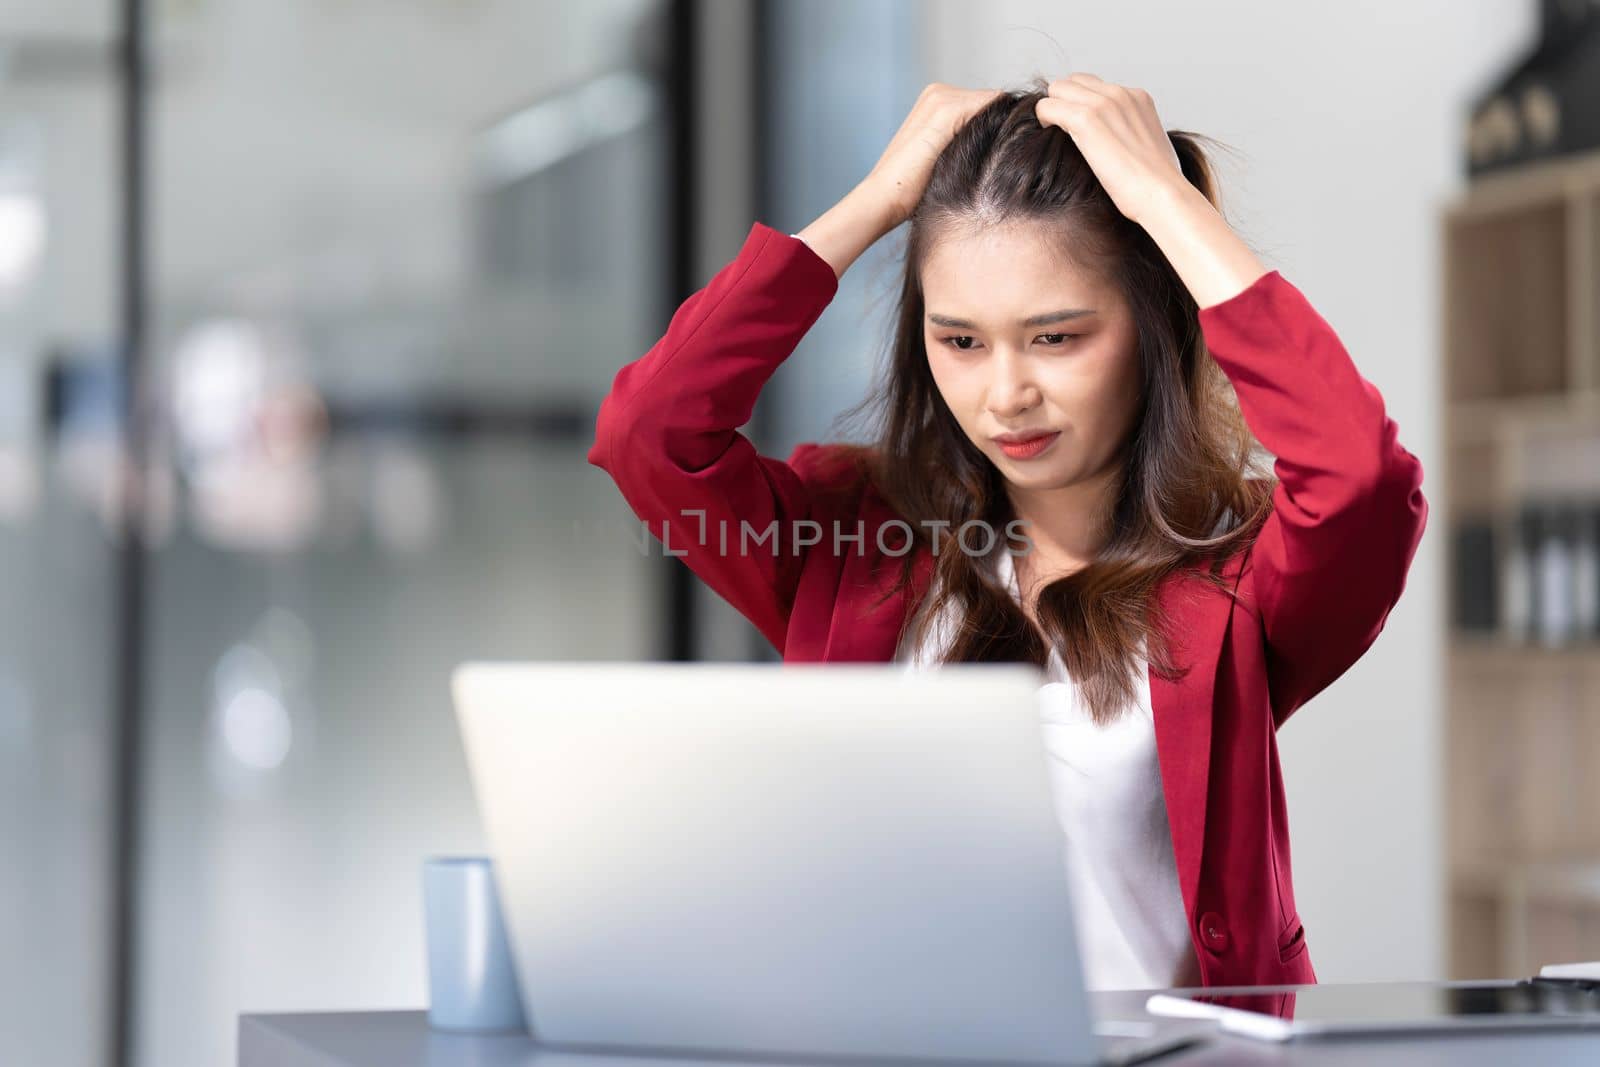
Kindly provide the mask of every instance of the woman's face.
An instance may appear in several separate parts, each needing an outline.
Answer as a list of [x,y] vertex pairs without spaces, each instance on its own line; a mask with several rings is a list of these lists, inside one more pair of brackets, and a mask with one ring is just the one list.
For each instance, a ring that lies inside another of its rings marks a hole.
[[[1114,285],[1067,262],[1039,235],[1037,226],[1009,224],[1003,227],[953,231],[937,240],[923,264],[924,335],[930,368],[937,387],[968,438],[993,462],[1012,485],[1025,491],[1058,489],[1102,478],[1118,464],[1139,407],[1141,390],[1135,325],[1128,305]],[[1006,444],[996,438],[1042,436],[1029,444]]]

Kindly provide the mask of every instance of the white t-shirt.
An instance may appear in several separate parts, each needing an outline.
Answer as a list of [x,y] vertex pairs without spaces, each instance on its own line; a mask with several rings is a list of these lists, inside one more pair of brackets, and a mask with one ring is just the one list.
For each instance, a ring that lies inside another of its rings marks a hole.
[[[1065,839],[1064,862],[1074,908],[1086,985],[1092,989],[1141,989],[1199,985],[1199,977],[1179,886],[1157,756],[1146,661],[1141,646],[1136,703],[1107,725],[1097,725],[1058,653],[1053,650],[1039,694],[1040,717],[1057,814]],[[914,670],[934,667],[953,632],[948,611],[913,648],[908,635],[894,658]],[[1020,600],[1011,554],[1001,549],[994,556],[998,576]]]

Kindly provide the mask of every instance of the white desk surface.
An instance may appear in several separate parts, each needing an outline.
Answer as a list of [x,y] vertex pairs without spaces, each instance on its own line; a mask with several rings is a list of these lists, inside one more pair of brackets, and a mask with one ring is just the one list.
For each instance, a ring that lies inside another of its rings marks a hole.
[[[580,1053],[543,1049],[524,1035],[468,1036],[431,1031],[423,1011],[398,1012],[244,1015],[239,1026],[239,1067],[753,1067],[763,1061],[726,1058],[699,1060],[645,1052],[635,1055]],[[1463,1067],[1531,1063],[1555,1067],[1600,1064],[1600,1030],[1584,1032],[1512,1033],[1307,1041],[1279,1045],[1216,1033],[1199,1045],[1148,1061],[1161,1067],[1268,1064],[1318,1065],[1349,1067],[1380,1062],[1405,1067]],[[1147,992],[1107,992],[1093,994],[1097,1016],[1104,1020],[1150,1020],[1143,1007]],[[1292,991],[1296,986],[1207,989],[1206,993],[1250,993]],[[1159,1026],[1193,1028],[1194,1022],[1159,1019]]]

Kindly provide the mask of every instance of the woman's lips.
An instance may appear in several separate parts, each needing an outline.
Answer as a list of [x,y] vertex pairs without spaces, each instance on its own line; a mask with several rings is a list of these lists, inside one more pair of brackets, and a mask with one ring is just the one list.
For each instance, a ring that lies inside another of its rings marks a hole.
[[1060,431],[1055,431],[1016,442],[996,441],[997,444],[1008,457],[1014,459],[1028,459],[1038,456],[1051,446],[1060,435]]

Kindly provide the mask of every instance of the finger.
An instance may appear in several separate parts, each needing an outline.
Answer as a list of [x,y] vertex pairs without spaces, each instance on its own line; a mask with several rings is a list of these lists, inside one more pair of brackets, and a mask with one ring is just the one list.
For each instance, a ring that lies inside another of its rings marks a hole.
[[1069,100],[1054,96],[1041,98],[1035,105],[1035,113],[1041,125],[1054,125],[1074,135],[1082,133],[1087,126],[1090,110],[1081,100]]
[[946,120],[960,125],[976,114],[1003,92],[1002,90],[982,89],[956,89],[947,87],[943,94],[934,96],[929,105],[937,109],[935,113],[944,116]]
[[1112,109],[1135,124],[1142,124],[1151,128],[1160,128],[1160,122],[1155,109],[1153,99],[1148,92],[1140,88],[1107,82],[1089,74],[1082,74],[1083,81],[1076,83],[1099,94],[1112,103]]
[[1039,101],[1040,105],[1052,103],[1045,113],[1064,122],[1071,122],[1080,129],[1094,117],[1105,125],[1120,131],[1125,131],[1130,128],[1129,113],[1120,101],[1077,83],[1063,81],[1058,89]]
[[1159,125],[1151,95],[1141,88],[1109,82],[1087,72],[1075,72],[1062,81],[1095,93],[1113,102],[1119,107],[1140,116],[1150,124]]
[[1103,91],[1113,86],[1112,84],[1087,71],[1076,71],[1066,76],[1065,80],[1072,81],[1098,91]]
[[1107,97],[1136,104],[1149,98],[1149,94],[1140,88],[1107,81],[1087,72],[1075,72],[1064,79],[1073,82]]
[[1101,79],[1083,72],[1074,73],[1050,83],[1048,87],[1048,96],[1064,96],[1075,91],[1102,97],[1108,95],[1103,91],[1106,84]]
[[1063,80],[1052,84],[1050,92],[1046,98],[1077,104],[1081,106],[1103,106],[1110,100],[1108,96],[1083,84],[1066,80]]
[[1064,81],[1108,99],[1119,102],[1131,99],[1128,91],[1124,86],[1104,80],[1093,74],[1079,71],[1068,75]]
[[965,108],[969,114],[974,114],[992,102],[998,97],[1005,94],[1003,90],[993,89],[975,89],[966,91]]
[[1098,88],[1082,82],[1065,79],[1053,85],[1049,97],[1067,102],[1075,103],[1101,113],[1126,112],[1131,111],[1130,101],[1114,92],[1118,87],[1103,82]]

